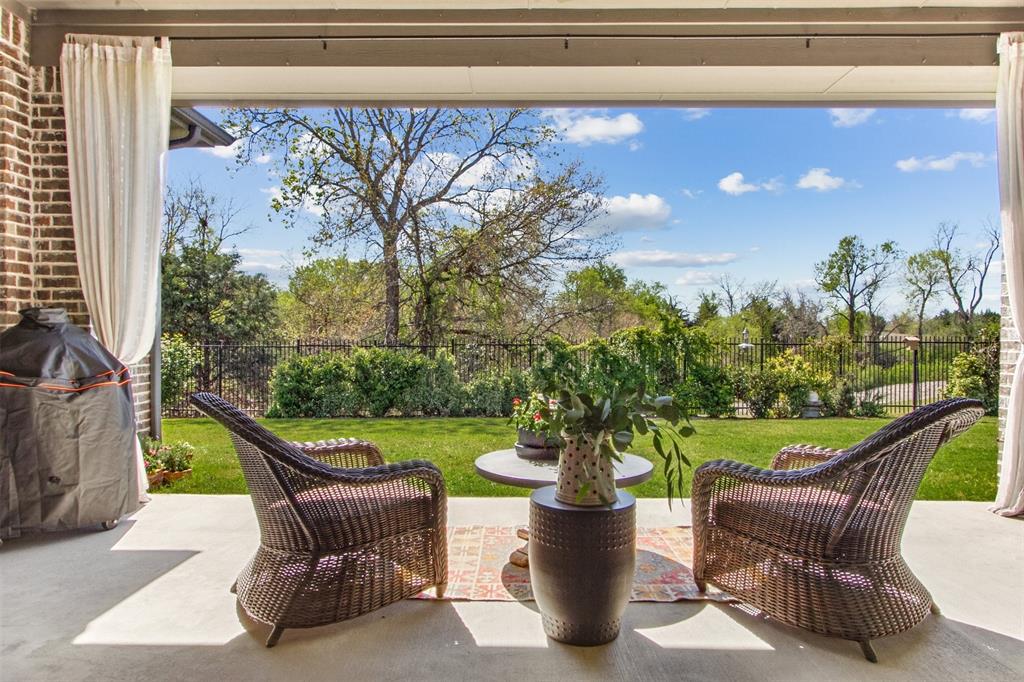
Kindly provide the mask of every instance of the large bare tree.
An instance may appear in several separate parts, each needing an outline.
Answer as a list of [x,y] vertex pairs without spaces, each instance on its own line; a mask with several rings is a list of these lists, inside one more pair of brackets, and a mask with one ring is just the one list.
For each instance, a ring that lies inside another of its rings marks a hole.
[[241,211],[232,198],[219,196],[207,190],[197,176],[192,176],[181,184],[167,185],[164,196],[161,242],[161,253],[165,255],[175,252],[185,245],[197,245],[214,252],[220,250],[227,240],[245,233],[251,229],[251,225],[238,225],[236,220]]
[[[568,238],[583,236],[584,217],[592,212],[571,202],[582,197],[577,188],[593,186],[578,166],[560,166],[554,171],[554,129],[544,125],[532,111],[522,109],[394,108],[334,108],[322,110],[239,108],[228,111],[225,121],[244,141],[239,159],[243,164],[267,153],[273,157],[282,183],[272,205],[294,223],[304,211],[319,215],[317,245],[350,244],[359,239],[371,246],[371,256],[381,259],[384,281],[385,341],[398,342],[401,316],[403,267],[410,265],[425,277],[466,276],[465,268],[457,274],[432,258],[463,263],[486,244],[511,252],[488,262],[491,274],[512,269],[525,252],[537,255],[535,249],[511,255],[543,223],[551,230],[540,242],[559,246],[560,257],[570,254]],[[571,212],[574,235],[541,214]],[[536,215],[536,224],[524,224],[506,208],[517,205]],[[477,235],[467,241],[455,235],[456,228]],[[547,191],[555,198],[547,201],[529,198]]]
[[983,298],[985,282],[991,265],[1000,247],[1000,229],[990,221],[986,221],[984,228],[985,243],[980,251],[966,253],[955,245],[960,228],[956,222],[943,222],[937,227],[934,239],[934,253],[940,264],[946,288],[956,307],[957,318],[965,334],[972,337],[974,330],[974,319]]

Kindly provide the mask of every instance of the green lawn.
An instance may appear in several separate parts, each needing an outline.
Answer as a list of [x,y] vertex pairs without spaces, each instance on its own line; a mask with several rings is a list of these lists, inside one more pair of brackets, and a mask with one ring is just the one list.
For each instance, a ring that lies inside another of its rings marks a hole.
[[[512,446],[515,431],[501,418],[388,418],[384,419],[293,419],[261,420],[270,429],[287,439],[305,441],[334,437],[356,437],[376,442],[388,461],[421,458],[435,462],[444,473],[451,496],[526,496],[527,490],[491,483],[474,474],[473,460],[481,453]],[[807,443],[830,447],[846,447],[880,428],[887,419],[759,420],[736,419],[694,420],[697,434],[684,441],[685,451],[694,465],[710,459],[729,458],[767,467],[775,451],[788,444]],[[988,417],[968,432],[939,451],[920,488],[918,499],[943,500],[991,500],[996,493],[997,419]],[[185,440],[204,450],[194,463],[194,475],[159,491],[174,493],[247,493],[246,486],[226,431],[210,419],[164,419],[164,440]],[[665,496],[664,479],[656,467],[654,479],[630,490],[641,497]],[[648,439],[642,439],[632,451],[657,461],[657,457]]]

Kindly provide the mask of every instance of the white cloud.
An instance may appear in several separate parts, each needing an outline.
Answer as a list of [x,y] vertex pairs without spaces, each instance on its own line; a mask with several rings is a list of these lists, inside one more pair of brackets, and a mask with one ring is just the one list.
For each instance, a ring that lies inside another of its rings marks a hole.
[[230,145],[202,148],[202,151],[220,158],[236,158],[241,149],[244,139],[238,138]]
[[[237,158],[241,152],[243,145],[248,141],[244,138],[238,138],[231,145],[201,148],[202,151],[220,158],[231,159]],[[269,163],[272,159],[272,155],[264,153],[253,158],[254,162],[261,165]]]
[[560,109],[549,109],[542,112],[541,116],[550,119],[564,141],[582,146],[587,146],[594,143],[615,144],[634,137],[644,130],[644,124],[636,114],[628,112],[613,116],[609,116],[602,110]]
[[640,237],[640,241],[646,243],[654,242],[655,240],[651,237],[647,235],[644,235]]
[[618,196],[604,197],[602,201],[605,215],[595,221],[594,229],[601,233],[646,229],[656,229],[664,226],[670,217],[671,207],[663,198],[653,193],[645,194],[632,193],[627,196]]
[[797,188],[802,189],[812,189],[822,192],[828,192],[845,186],[850,187],[854,187],[859,186],[856,182],[847,180],[841,177],[830,175],[830,168],[811,168],[807,173],[800,177],[797,183]]
[[[307,194],[303,201],[303,210],[308,213],[321,218],[325,212],[324,208],[316,203],[312,194]],[[259,192],[269,195],[269,201],[272,202],[276,199],[283,200],[283,192],[279,186],[272,186],[265,188],[261,188]]]
[[684,108],[682,110],[683,118],[688,121],[695,121],[706,117],[711,114],[711,110],[706,108]]
[[719,180],[718,184],[718,188],[722,191],[734,196],[738,196],[749,192],[753,192],[762,190],[771,191],[777,191],[782,189],[783,185],[780,178],[774,178],[766,182],[758,183],[750,183],[746,182],[743,174],[739,172],[734,172]]
[[686,188],[682,188],[681,192],[684,196],[690,199],[696,199],[699,195],[703,194],[703,190],[693,190]]
[[293,263],[288,253],[282,250],[272,249],[244,248],[224,248],[225,252],[236,252],[240,257],[239,268],[251,274],[263,274],[273,282],[281,284],[287,281],[289,271]]
[[959,110],[958,117],[963,120],[972,121],[980,123],[988,123],[996,121],[996,112],[994,108],[966,108]]
[[611,260],[617,264],[627,267],[704,267],[731,263],[737,259],[737,253],[691,253],[676,251],[654,250],[638,250],[636,251],[624,251],[612,255]]
[[675,283],[680,286],[707,286],[715,283],[715,274],[704,270],[687,270],[680,277],[675,280]]
[[630,140],[628,147],[629,151],[633,152],[637,151],[643,147],[642,143],[636,140]]
[[827,111],[831,118],[831,122],[834,127],[852,127],[860,125],[868,121],[877,111],[875,108],[832,108]]
[[753,246],[749,248],[750,253],[751,252],[758,252],[762,249],[761,248],[760,246]]
[[957,151],[945,157],[928,156],[922,158],[912,157],[896,161],[895,166],[903,172],[930,171],[954,171],[962,161],[974,167],[983,167],[987,159],[985,155],[979,152],[961,152]]

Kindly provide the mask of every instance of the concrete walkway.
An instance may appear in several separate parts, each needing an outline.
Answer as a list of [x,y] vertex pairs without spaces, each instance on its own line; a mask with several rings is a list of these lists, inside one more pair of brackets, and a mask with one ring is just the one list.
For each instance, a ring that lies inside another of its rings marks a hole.
[[[276,649],[261,646],[267,629],[242,617],[228,588],[258,541],[255,520],[248,497],[163,495],[111,532],[84,532],[16,539],[0,547],[0,678],[4,680],[490,680],[795,680],[883,679],[888,680],[1003,680],[1024,679],[1024,522],[987,514],[984,504],[924,502],[914,506],[905,540],[905,556],[943,609],[943,617],[931,617],[911,632],[876,642],[880,664],[866,663],[855,644],[815,636],[747,613],[742,607],[700,603],[630,604],[620,639],[599,648],[574,648],[545,639],[535,603],[405,601],[345,623],[315,629],[287,631]],[[527,499],[451,499],[449,523],[514,525],[526,523]],[[640,500],[639,524],[649,526],[688,523],[688,506],[670,513],[664,500]]]

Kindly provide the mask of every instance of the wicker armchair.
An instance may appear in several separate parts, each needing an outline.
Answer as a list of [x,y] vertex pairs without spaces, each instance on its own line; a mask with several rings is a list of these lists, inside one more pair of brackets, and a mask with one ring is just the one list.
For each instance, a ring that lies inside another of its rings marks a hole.
[[443,476],[433,463],[417,460],[385,464],[377,447],[368,442],[347,439],[305,443],[287,443],[222,399],[206,392],[192,395],[191,403],[229,429],[255,508],[261,532],[261,545],[232,587],[248,615],[273,627],[265,645],[274,647],[284,629],[318,626],[352,618],[436,586],[440,596],[447,583],[446,492]]
[[693,483],[694,575],[701,590],[710,582],[779,621],[824,635],[858,641],[868,661],[877,661],[870,640],[905,631],[922,621],[929,611],[939,613],[930,595],[901,557],[901,538],[913,498],[932,457],[942,444],[970,427],[984,414],[980,401],[953,398],[924,407],[894,421],[852,448],[838,451],[802,445],[785,447],[774,459],[770,470],[727,460],[708,461],[696,469]]

